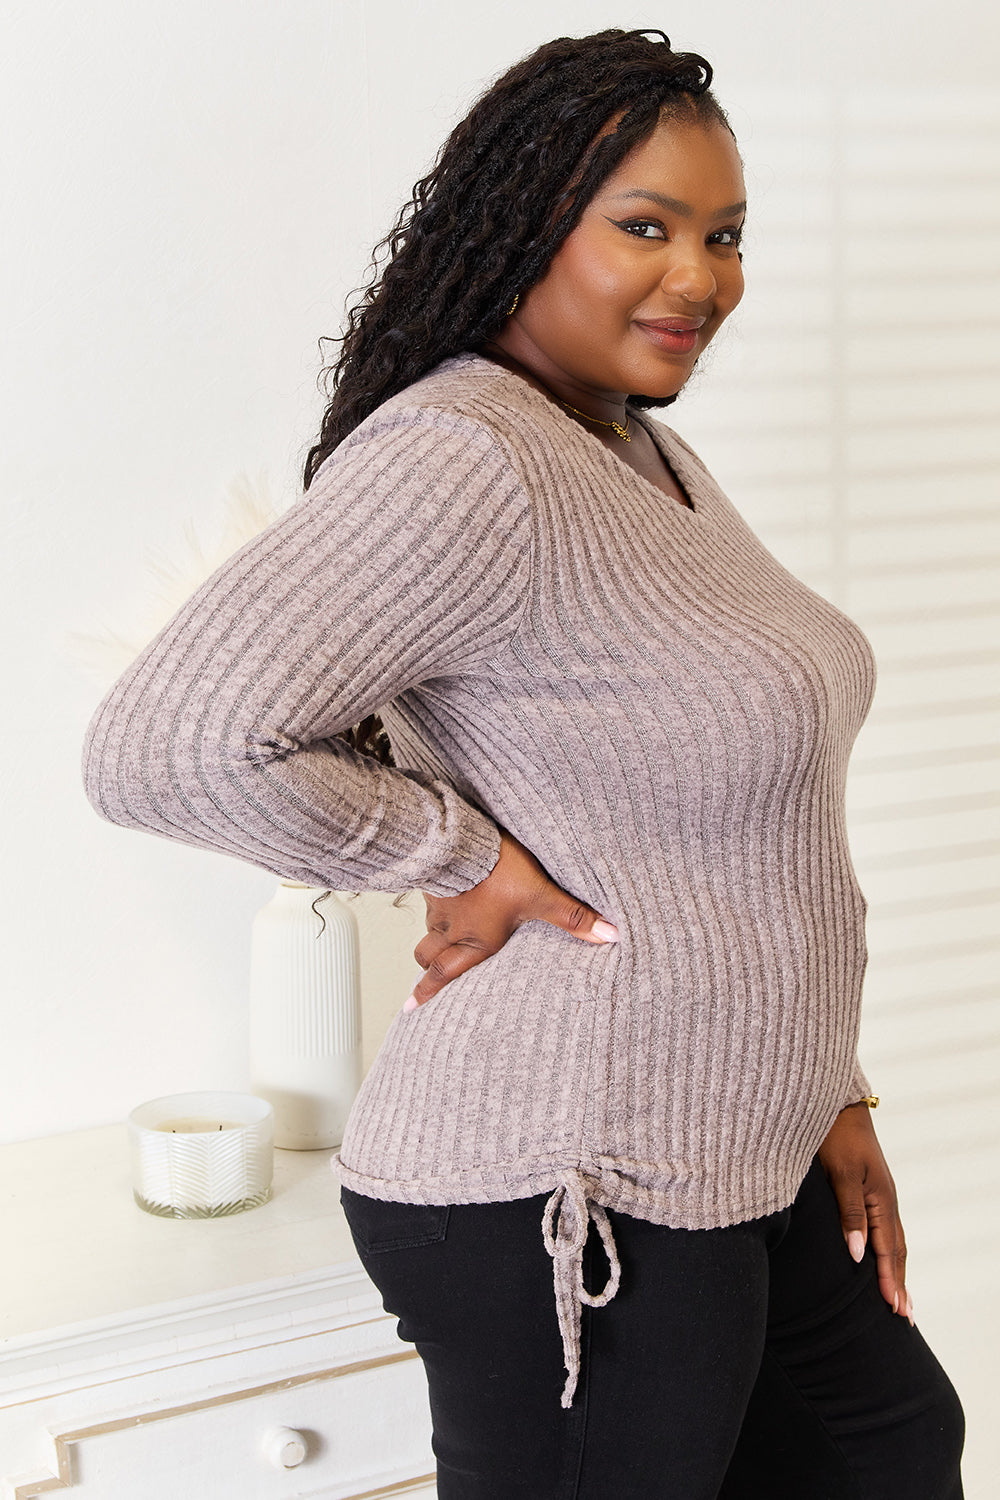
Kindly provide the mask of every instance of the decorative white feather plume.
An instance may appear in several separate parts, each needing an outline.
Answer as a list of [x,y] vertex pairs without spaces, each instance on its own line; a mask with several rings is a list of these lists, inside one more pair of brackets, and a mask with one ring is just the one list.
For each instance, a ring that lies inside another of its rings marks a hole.
[[146,555],[146,569],[155,583],[134,622],[87,632],[70,632],[64,638],[67,654],[106,691],[204,581],[231,555],[274,521],[280,513],[269,492],[264,474],[255,481],[241,473],[227,486],[221,535],[214,547],[206,547],[198,535],[190,516],[184,526],[186,550],[178,559],[151,551]]

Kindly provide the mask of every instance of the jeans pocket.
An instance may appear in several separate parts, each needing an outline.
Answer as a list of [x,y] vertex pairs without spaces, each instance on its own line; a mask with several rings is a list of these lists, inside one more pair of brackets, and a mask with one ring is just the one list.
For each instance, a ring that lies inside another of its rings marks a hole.
[[445,1240],[450,1205],[422,1205],[376,1200],[341,1186],[341,1201],[345,1216],[357,1249],[370,1254],[428,1246]]

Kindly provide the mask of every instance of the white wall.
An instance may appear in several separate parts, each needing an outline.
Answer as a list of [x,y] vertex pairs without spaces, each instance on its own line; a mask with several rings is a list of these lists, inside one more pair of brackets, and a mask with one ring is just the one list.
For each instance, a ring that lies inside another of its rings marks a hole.
[[[988,1496],[999,1457],[987,1415],[1000,1389],[996,1355],[975,1345],[984,1320],[1000,1310],[988,1260],[1000,1213],[996,956],[996,756],[998,397],[998,26],[996,6],[960,0],[946,8],[904,0],[850,0],[833,7],[804,0],[681,0],[669,7],[511,0],[502,5],[402,0],[176,1],[166,9],[102,0],[83,7],[42,0],[7,17],[0,122],[5,153],[1,494],[6,656],[2,1141],[117,1120],[138,1100],[189,1087],[245,1087],[247,927],[274,883],[252,867],[102,824],[81,796],[80,739],[101,690],[78,666],[73,633],[130,628],[151,588],[148,554],[180,556],[189,520],[210,540],[230,480],[266,471],[279,503],[289,503],[321,413],[317,338],[338,331],[345,294],[362,279],[370,250],[455,120],[493,75],[544,39],[614,26],[661,24],[675,43],[708,55],[746,157],[751,200],[746,302],[669,420],[703,452],[738,505],[787,564],[858,618],[879,654],[880,690],[856,753],[849,791],[854,858],[871,906],[864,1060],[885,1102],[877,1119],[904,1197],[917,1313],[959,1383],[970,1417],[969,1496]],[[419,917],[374,903],[365,915],[370,958],[391,931],[396,978],[371,985],[367,1052],[405,991]]]

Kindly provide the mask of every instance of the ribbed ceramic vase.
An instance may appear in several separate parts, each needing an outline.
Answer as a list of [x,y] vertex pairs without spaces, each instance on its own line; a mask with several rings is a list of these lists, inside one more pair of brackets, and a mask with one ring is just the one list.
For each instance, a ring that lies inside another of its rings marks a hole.
[[250,996],[250,1058],[252,1092],[270,1102],[275,1115],[274,1142],[277,1147],[302,1150],[340,1146],[349,1111],[361,1082],[361,1023],[358,926],[347,904],[331,893],[312,908],[323,890],[291,882],[282,882],[271,901],[258,912],[252,930]]

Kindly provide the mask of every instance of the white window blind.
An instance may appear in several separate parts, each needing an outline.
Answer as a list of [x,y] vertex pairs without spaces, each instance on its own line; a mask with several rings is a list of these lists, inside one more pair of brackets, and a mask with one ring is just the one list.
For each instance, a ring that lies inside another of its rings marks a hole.
[[1000,1227],[1000,763],[1000,198],[1000,103],[984,93],[860,94],[850,97],[760,98],[732,118],[746,163],[750,205],[745,260],[747,294],[707,373],[665,418],[691,439],[752,525],[786,566],[858,621],[877,653],[878,683],[873,709],[855,747],[848,783],[848,817],[854,862],[870,908],[861,1060],[883,1102],[877,1121],[925,1274],[992,1258]]

